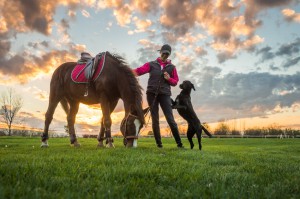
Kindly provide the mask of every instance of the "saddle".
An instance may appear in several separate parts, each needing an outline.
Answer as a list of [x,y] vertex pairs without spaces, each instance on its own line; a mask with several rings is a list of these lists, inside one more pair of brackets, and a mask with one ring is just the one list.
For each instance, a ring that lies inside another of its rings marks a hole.
[[71,77],[74,83],[85,83],[86,85],[86,92],[84,96],[88,96],[88,88],[91,82],[96,80],[100,75],[103,69],[105,61],[105,57],[106,53],[105,52],[97,54],[94,58],[89,53],[85,52],[82,52],[80,58],[77,62],[77,64],[74,68],[71,74]]
[[102,53],[97,54],[95,57],[92,57],[89,53],[85,52],[83,52],[82,51],[81,56],[77,63],[80,64],[85,64],[85,66],[83,70],[79,73],[77,74],[76,79],[78,78],[80,74],[84,71],[85,77],[88,81],[89,82],[91,81],[97,67],[102,56]]

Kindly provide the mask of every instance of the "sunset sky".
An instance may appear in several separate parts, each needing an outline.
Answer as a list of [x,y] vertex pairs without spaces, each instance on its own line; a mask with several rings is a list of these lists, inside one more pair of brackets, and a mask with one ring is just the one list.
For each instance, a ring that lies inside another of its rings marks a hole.
[[[48,104],[49,86],[52,73],[60,64],[70,61],[77,61],[83,50],[95,55],[100,52],[109,51],[123,56],[131,67],[135,68],[145,63],[156,59],[161,45],[167,43],[173,47],[171,58],[178,71],[180,81],[189,80],[194,83],[196,90],[192,94],[192,102],[198,116],[202,122],[215,123],[224,119],[238,129],[260,126],[267,126],[275,123],[284,127],[300,129],[300,0],[150,0],[4,0],[0,0],[0,94],[11,87],[24,99],[17,124],[43,129],[44,117]],[[78,115],[76,128],[78,133],[97,133],[101,116],[101,109],[81,104]],[[59,106],[56,111],[53,122],[50,127],[51,130],[62,131],[66,121],[66,115]],[[112,116],[114,133],[118,132],[120,122],[124,116],[123,105],[121,100]],[[144,89],[144,107],[147,107],[145,93],[148,75],[139,77],[139,81]],[[174,99],[181,89],[177,86],[172,89],[172,96]],[[179,125],[186,124],[175,111],[176,120]],[[161,128],[166,128],[166,121],[161,113]]]

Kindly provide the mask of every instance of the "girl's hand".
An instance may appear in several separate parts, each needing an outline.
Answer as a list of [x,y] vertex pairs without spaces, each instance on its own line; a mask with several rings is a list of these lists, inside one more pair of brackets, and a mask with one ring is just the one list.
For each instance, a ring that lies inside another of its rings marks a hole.
[[169,74],[166,72],[164,72],[164,78],[167,80],[171,79],[170,78]]

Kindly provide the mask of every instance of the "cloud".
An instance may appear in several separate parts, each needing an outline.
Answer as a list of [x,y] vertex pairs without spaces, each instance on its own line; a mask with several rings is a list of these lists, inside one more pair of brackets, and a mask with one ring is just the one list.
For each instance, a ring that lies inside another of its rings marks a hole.
[[194,50],[196,55],[198,56],[202,56],[207,55],[207,51],[204,49],[200,47],[196,47]]
[[0,16],[0,33],[4,33],[8,31],[7,27],[6,22],[3,17]]
[[[44,54],[38,57],[32,54],[24,55],[26,56],[17,54],[8,58],[4,58],[0,59],[0,74],[7,76],[10,76],[11,80],[18,81],[21,83],[27,82],[30,77],[33,77],[40,73],[47,73],[55,69],[59,65],[64,62],[69,61],[76,59],[76,54],[65,50],[54,50]],[[5,78],[4,81],[1,80],[1,82],[5,82]]]
[[223,13],[229,13],[234,11],[240,7],[239,3],[238,5],[234,5],[233,1],[231,0],[219,0],[216,2],[216,6],[219,11]]
[[43,101],[47,101],[49,100],[49,96],[48,92],[44,91],[40,89],[35,86],[31,87],[29,87],[25,89],[25,92],[32,93],[35,97],[37,99]]
[[244,110],[240,113],[240,117],[248,117],[265,115],[267,111],[273,110],[276,106],[280,105],[282,107],[293,107],[294,104],[299,103],[300,95],[300,74],[299,72],[293,75],[275,75],[267,73],[262,73],[252,72],[247,74],[235,73],[220,76],[222,70],[217,67],[207,67],[202,70],[202,72],[194,75],[190,80],[196,84],[196,91],[192,93],[192,99],[194,107],[205,110],[205,113],[201,113],[203,118],[210,118],[215,121],[219,118],[234,118],[237,111]]
[[300,38],[296,38],[293,42],[287,44],[283,44],[274,52],[272,52],[272,50],[270,46],[267,46],[260,49],[255,52],[256,55],[261,55],[261,63],[266,62],[264,61],[270,60],[277,57],[286,57],[284,58],[288,60],[283,64],[283,68],[288,68],[292,66],[297,64],[299,62],[298,57],[293,57],[294,55],[298,55],[300,51]]
[[300,56],[290,59],[283,64],[283,68],[288,68],[295,65],[299,63],[300,59]]
[[[0,18],[1,27],[0,32],[8,34],[7,31],[11,31],[9,38],[16,33],[36,31],[45,35],[50,35],[54,24],[53,18],[56,8],[61,5],[69,7],[68,16],[73,19],[76,15],[75,9],[80,8],[82,15],[86,17],[91,17],[86,8],[111,9],[118,25],[128,28],[133,25],[137,28],[127,31],[130,35],[136,33],[145,32],[149,33],[149,38],[153,36],[153,32],[148,29],[156,25],[161,32],[163,42],[169,43],[175,45],[179,42],[185,42],[178,39],[187,36],[201,27],[208,35],[204,35],[210,42],[213,49],[217,51],[217,56],[220,63],[224,62],[229,59],[234,59],[240,51],[247,50],[254,50],[256,46],[265,40],[258,35],[255,35],[256,29],[262,24],[262,20],[257,19],[260,12],[269,8],[291,5],[293,0],[248,0],[240,1],[226,0],[192,1],[170,0],[163,0],[158,3],[154,0],[147,1],[137,0],[133,1],[111,0],[103,0],[99,1],[91,0],[85,0],[83,5],[77,0],[68,1],[64,0],[56,0],[44,2],[37,0],[11,1],[6,0],[2,3],[1,10],[4,14]],[[67,31],[70,27],[67,19],[62,19],[60,25],[63,29],[65,42],[72,41]],[[282,12],[284,16],[294,20],[298,18],[298,14],[289,9],[284,9]],[[193,39],[194,45],[202,39],[198,37],[192,38],[190,35],[189,39]],[[197,50],[198,55],[206,52]],[[9,13],[14,13],[14,17]],[[207,37],[212,35],[212,39]],[[158,18],[157,22],[154,18]]]
[[261,22],[256,20],[256,17],[259,12],[265,9],[266,9],[279,6],[284,6],[289,4],[293,1],[291,0],[245,0],[246,9],[245,12],[245,18],[246,24],[252,27],[254,27],[260,25]]
[[70,18],[74,16],[74,10],[80,7],[79,0],[73,0],[69,1],[65,0],[53,0],[49,1],[31,0],[14,1],[8,0],[2,0],[0,8],[0,22],[1,26],[0,33],[4,33],[10,36],[8,37],[14,36],[19,33],[24,33],[36,31],[48,37],[52,32],[52,28],[54,24],[54,15],[57,7],[61,5],[69,7]]
[[81,13],[84,17],[89,18],[90,17],[90,13],[87,11],[86,10],[82,10]]
[[281,56],[285,55],[290,56],[292,56],[294,54],[298,54],[300,50],[300,39],[299,37],[295,39],[295,41],[288,44],[284,44],[281,46],[280,47],[276,53],[276,55]]
[[134,66],[140,66],[140,65],[150,61],[156,59],[159,54],[158,51],[161,47],[160,45],[153,43],[153,42],[146,39],[139,40],[139,44],[143,46],[137,50],[139,57],[138,63],[133,63]]
[[138,10],[138,11],[144,15],[146,15],[150,13],[155,13],[157,11],[158,7],[157,1],[155,0],[146,0],[148,1],[142,0],[136,0],[131,3],[133,3],[133,7]]
[[56,6],[59,1],[50,1],[44,2],[37,0],[31,0],[13,1],[5,0],[1,9],[2,14],[8,28],[9,29],[13,29],[19,32],[36,31],[48,36],[51,32],[51,24],[53,21],[53,15],[55,11]]
[[300,23],[300,13],[296,13],[294,10],[290,9],[283,9],[282,11],[282,15],[283,14],[286,21],[291,22],[295,22]]
[[188,1],[168,0],[165,0],[161,1],[160,6],[163,10],[163,14],[160,17],[160,22],[163,27],[169,30],[173,31],[173,33],[179,36],[181,36],[185,35],[188,31],[190,29],[195,25],[196,20],[195,11],[195,7],[197,7],[197,3],[194,4]]
[[279,71],[281,69],[278,67],[274,66],[274,64],[271,64],[269,67],[270,70],[275,71]]
[[146,32],[147,30],[152,24],[151,20],[148,19],[142,20],[137,17],[133,17],[133,21],[135,22],[136,28],[134,31],[129,31],[128,34],[132,35],[134,33]]
[[[10,75],[23,74],[29,77],[31,71],[33,75],[42,70],[36,69],[37,63],[40,64],[42,59],[47,58],[47,63],[50,63],[48,56],[54,55],[60,57],[75,57],[76,50],[83,50],[85,46],[72,43],[72,39],[69,34],[70,22],[76,15],[75,11],[80,9],[80,12],[86,17],[91,17],[87,8],[107,9],[111,9],[118,24],[123,27],[130,28],[134,25],[134,28],[128,31],[128,35],[140,32],[145,32],[149,34],[148,40],[153,40],[162,37],[162,42],[170,44],[175,47],[178,43],[186,49],[195,49],[193,53],[197,56],[202,56],[208,53],[205,47],[209,47],[215,50],[219,63],[222,63],[230,59],[235,59],[241,51],[254,51],[257,45],[264,42],[264,38],[256,33],[257,28],[261,26],[263,21],[259,17],[259,13],[270,8],[292,5],[294,1],[290,0],[250,0],[236,1],[232,0],[198,1],[163,0],[158,3],[153,0],[147,1],[137,0],[133,1],[113,0],[104,0],[100,1],[90,0],[81,1],[75,0],[68,1],[64,0],[43,1],[35,0],[14,1],[6,0],[2,0],[0,10],[0,36],[1,40],[0,47],[0,73]],[[53,27],[57,26],[58,33],[63,35],[57,43],[50,45],[49,40],[44,43],[34,42],[28,43],[28,47],[32,47],[36,50],[36,54],[32,55],[25,45],[23,52],[11,52],[12,46],[12,38],[21,33],[26,33],[34,31],[42,34],[45,36],[51,36]],[[268,51],[257,53],[262,55],[262,60],[271,59],[273,55],[280,56],[291,54],[296,54],[299,49],[297,45],[300,41],[295,42],[282,47],[276,52]],[[68,13],[67,18],[61,19],[60,24],[54,23],[54,15],[58,6],[64,6],[68,7]],[[298,19],[298,13],[289,9],[283,9],[282,14],[292,20]],[[149,57],[144,57],[144,53],[150,57],[156,57],[157,54],[150,48],[138,50],[143,53],[143,60]],[[290,63],[285,63],[284,66],[289,67],[294,63],[298,63],[297,58],[293,58]],[[199,35],[192,34],[197,30],[202,30],[203,34]],[[47,71],[51,70],[50,67],[41,67]],[[12,67],[12,69],[5,68],[9,63]],[[207,44],[200,44],[205,38]],[[158,30],[148,30],[154,26]],[[51,49],[44,51],[43,46]],[[53,63],[58,60],[53,57]],[[154,43],[152,46],[158,46]]]
[[33,48],[35,49],[38,49],[42,47],[48,48],[50,45],[48,41],[43,41],[41,42],[30,42],[29,41],[28,46]]
[[256,55],[260,55],[260,53],[262,57],[261,58],[261,62],[263,62],[270,59],[274,58],[275,54],[272,52],[270,51],[272,50],[270,46],[265,46],[267,47],[261,48],[262,49],[256,51]]
[[23,46],[18,52],[12,52],[12,42],[14,42],[13,37],[20,33],[25,33],[35,31],[45,35],[46,36],[50,36],[52,28],[54,24],[53,19],[56,7],[60,5],[70,6],[70,10],[78,8],[78,0],[68,1],[60,0],[43,2],[36,0],[25,0],[23,1],[5,1],[1,4],[1,8],[0,24],[6,25],[1,29],[0,36],[0,75],[2,75],[1,82],[17,81],[24,83],[30,78],[35,76],[40,73],[47,73],[51,71],[63,62],[75,60],[79,50],[85,49],[85,46],[73,44],[68,33],[69,25],[69,21],[66,19],[62,19],[58,25],[58,33],[63,35],[59,42],[53,43],[49,41],[36,42],[34,41],[28,42],[28,45]]

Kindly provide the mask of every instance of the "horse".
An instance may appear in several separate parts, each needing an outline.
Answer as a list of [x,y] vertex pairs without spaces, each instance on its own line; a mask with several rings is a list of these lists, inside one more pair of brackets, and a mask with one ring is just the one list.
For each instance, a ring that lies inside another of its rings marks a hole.
[[[111,134],[111,127],[112,121],[110,115],[114,110],[119,99],[123,100],[125,112],[125,118],[122,120],[121,129],[124,139],[124,143],[126,147],[131,147],[136,146],[136,141],[140,130],[145,123],[144,114],[142,107],[142,89],[131,69],[126,62],[125,59],[118,55],[107,52],[105,54],[105,62],[100,76],[96,79],[90,82],[89,87],[85,84],[73,82],[71,78],[72,71],[77,63],[75,62],[67,62],[60,65],[53,73],[50,84],[49,104],[45,116],[45,121],[43,134],[41,135],[42,147],[48,147],[48,134],[49,126],[53,118],[53,115],[59,102],[67,115],[68,128],[71,146],[72,145],[79,148],[80,144],[76,138],[74,126],[76,115],[78,111],[80,102],[88,105],[97,104],[101,104],[102,114],[101,125],[99,133],[97,137],[98,143],[97,147],[105,147],[103,142],[106,138],[106,147],[113,148],[114,146]],[[89,96],[85,96],[87,91]]]

